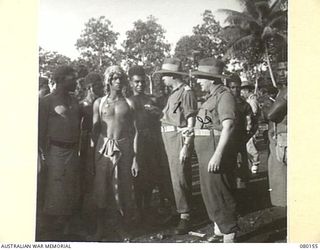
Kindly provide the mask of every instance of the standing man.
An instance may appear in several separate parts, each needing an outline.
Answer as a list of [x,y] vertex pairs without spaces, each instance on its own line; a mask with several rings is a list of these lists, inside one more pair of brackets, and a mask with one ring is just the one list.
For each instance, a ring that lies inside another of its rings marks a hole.
[[84,79],[83,85],[84,89],[84,98],[80,102],[81,116],[80,131],[80,144],[79,149],[80,155],[81,177],[81,205],[84,199],[84,195],[90,191],[92,183],[92,178],[94,174],[94,168],[93,164],[94,160],[94,152],[91,133],[92,131],[93,107],[93,104],[95,100],[103,95],[103,84],[102,77],[98,73],[94,72],[90,72]]
[[49,82],[48,78],[44,77],[39,77],[39,91],[38,96],[39,94],[39,99],[41,99],[50,92],[48,84]]
[[287,206],[287,192],[286,194],[287,186],[287,62],[281,62],[277,64],[277,81],[279,92],[275,100],[268,113],[268,118],[274,123],[269,130],[270,150],[270,154],[268,160],[268,164],[269,184],[271,200],[272,205],[276,206],[280,206],[284,207]]
[[97,223],[97,229],[95,239],[99,240],[103,239],[105,231],[106,215],[108,214],[111,218],[116,219],[116,224],[111,225],[112,229],[116,230],[122,240],[126,241],[129,236],[127,231],[133,216],[134,205],[133,192],[133,182],[132,177],[138,176],[138,167],[137,160],[139,156],[137,149],[137,144],[138,132],[135,125],[135,116],[133,106],[123,95],[123,89],[127,84],[127,78],[125,73],[121,67],[117,66],[109,66],[105,72],[105,84],[108,90],[107,95],[96,100],[93,107],[93,139],[95,147],[95,175],[93,192],[98,210]]
[[234,127],[236,116],[236,108],[234,98],[228,89],[223,85],[221,80],[224,63],[218,59],[212,58],[200,59],[198,70],[191,74],[198,78],[197,82],[201,85],[201,90],[207,93],[206,100],[201,106],[198,113],[195,128],[195,148],[199,162],[200,182],[202,196],[210,219],[214,224],[215,234],[209,241],[213,239],[215,235],[221,236],[222,235],[225,243],[234,242],[235,233],[238,229],[236,211],[236,203],[232,192],[234,179],[234,170],[236,166],[236,156],[232,144]]
[[63,231],[70,217],[74,214],[76,206],[79,205],[79,173],[78,150],[79,138],[80,110],[78,101],[68,93],[74,91],[76,86],[76,72],[71,66],[61,66],[53,73],[53,80],[56,85],[56,91],[46,96],[41,100],[39,110],[39,146],[45,160],[47,172],[45,196],[43,212],[52,219],[48,223],[55,226],[59,231]]
[[241,95],[250,105],[253,113],[252,118],[252,127],[251,136],[247,143],[247,151],[249,156],[249,160],[251,164],[251,172],[255,175],[258,171],[260,160],[259,162],[260,155],[256,145],[255,133],[257,132],[258,128],[258,120],[260,113],[260,109],[258,100],[257,95],[253,93],[254,87],[254,86],[247,81],[244,81],[241,86]]
[[176,58],[166,58],[163,63],[161,71],[155,72],[161,74],[165,85],[171,87],[172,91],[163,110],[162,124],[161,129],[166,152],[168,158],[171,177],[177,210],[180,215],[180,220],[178,226],[175,228],[174,233],[179,235],[188,233],[190,226],[190,216],[191,208],[192,186],[191,155],[193,147],[193,129],[195,121],[195,117],[197,110],[197,102],[194,94],[190,87],[183,81],[182,77],[189,75],[181,71],[181,61]]
[[227,80],[227,84],[231,91],[231,92],[235,99],[236,103],[236,114],[237,118],[235,124],[234,134],[235,138],[235,149],[237,154],[240,154],[241,158],[240,164],[237,169],[236,173],[237,177],[237,184],[239,188],[244,186],[246,181],[248,181],[249,175],[248,160],[248,156],[246,146],[247,142],[250,137],[249,136],[252,130],[252,117],[253,113],[250,105],[242,98],[240,94],[241,86],[241,78],[236,74],[232,74]]
[[154,102],[151,97],[145,93],[145,89],[146,85],[145,81],[146,77],[145,72],[142,66],[134,66],[129,69],[128,73],[131,86],[135,94],[128,99],[134,104],[136,117],[136,125],[139,132],[138,148],[139,156],[137,159],[139,167],[139,175],[134,179],[135,195],[139,216],[139,220],[143,223],[143,218],[147,220],[150,219],[150,204],[152,192],[157,182],[155,173],[161,171],[159,163],[157,160],[160,148],[159,145],[160,127],[159,122],[159,118],[161,114],[161,110],[156,107]]

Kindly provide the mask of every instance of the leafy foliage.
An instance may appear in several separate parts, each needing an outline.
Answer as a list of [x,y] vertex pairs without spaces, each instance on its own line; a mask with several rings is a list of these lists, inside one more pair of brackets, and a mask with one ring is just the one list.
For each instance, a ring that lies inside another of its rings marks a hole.
[[243,10],[242,12],[226,9],[221,9],[220,11],[228,15],[226,22],[230,24],[221,31],[224,41],[228,43],[228,49],[225,57],[234,57],[246,62],[249,68],[251,68],[266,61],[268,66],[273,83],[275,85],[271,68],[271,62],[275,61],[281,57],[280,60],[286,60],[287,40],[287,10],[284,6],[287,1],[283,0],[278,0],[274,1],[270,0],[238,0],[243,6]]
[[161,65],[163,58],[169,54],[170,49],[170,45],[165,40],[165,31],[160,24],[157,23],[157,19],[153,16],[149,16],[146,21],[139,20],[134,23],[134,28],[126,32],[126,38],[123,43],[125,59],[128,65],[137,64],[143,65],[149,73],[153,72],[157,66]]
[[175,56],[182,60],[185,71],[197,67],[198,60],[205,57],[218,56],[223,56],[226,48],[226,44],[220,37],[220,33],[222,28],[217,20],[216,22],[211,10],[205,10],[202,15],[203,19],[202,23],[194,27],[193,28],[193,35],[189,36],[184,36],[180,38],[176,45],[175,50]]
[[69,64],[71,63],[71,59],[54,51],[48,51],[40,47],[39,48],[39,71],[40,75],[43,75],[49,77],[52,73],[57,67],[65,64]]
[[92,18],[85,24],[85,28],[83,29],[81,34],[75,45],[80,53],[83,60],[87,62],[87,65],[90,70],[103,71],[107,67],[112,64],[117,62],[119,52],[116,48],[116,42],[120,33],[112,31],[112,25],[110,21],[103,16],[98,17],[100,18]]

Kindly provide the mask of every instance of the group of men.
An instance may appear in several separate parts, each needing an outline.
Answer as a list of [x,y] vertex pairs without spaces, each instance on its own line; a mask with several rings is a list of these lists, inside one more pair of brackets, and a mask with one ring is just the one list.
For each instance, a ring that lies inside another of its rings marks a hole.
[[[52,79],[56,86],[52,93],[41,98],[39,108],[39,154],[45,167],[44,199],[42,210],[63,231],[83,201],[84,194],[89,188],[97,210],[95,232],[91,240],[103,240],[106,236],[106,227],[114,227],[119,234],[127,236],[128,228],[136,221],[140,222],[148,218],[153,188],[157,186],[161,197],[169,200],[173,208],[179,215],[179,222],[173,232],[178,235],[186,234],[191,230],[192,186],[191,156],[195,150],[199,164],[201,192],[209,218],[214,228],[213,241],[218,237],[222,237],[224,242],[234,242],[238,230],[236,204],[234,193],[236,176],[245,176],[248,167],[237,168],[237,156],[240,152],[243,162],[246,158],[247,148],[254,148],[254,141],[250,142],[256,129],[256,111],[240,96],[241,80],[236,75],[228,76],[223,75],[224,62],[212,57],[200,60],[197,71],[191,72],[205,94],[205,100],[200,106],[192,89],[185,81],[189,74],[182,71],[180,59],[174,58],[166,58],[157,74],[161,74],[163,83],[172,90],[164,106],[160,108],[158,99],[145,93],[146,75],[142,66],[132,66],[127,73],[119,66],[114,65],[107,68],[104,74],[104,80],[95,72],[90,73],[84,78],[85,98],[80,102],[71,94],[76,88],[76,72],[71,66],[60,66],[54,73]],[[270,131],[270,151],[269,166],[271,197],[275,193],[279,201],[273,204],[285,206],[284,196],[286,191],[286,76],[280,69],[282,87],[270,111],[270,119],[273,123],[274,130]],[[129,97],[125,96],[123,89],[130,86],[135,94]],[[256,172],[259,160],[254,154],[252,172]],[[111,217],[114,223],[105,223]],[[93,181],[88,181],[90,173]],[[246,97],[251,100],[250,94]]]

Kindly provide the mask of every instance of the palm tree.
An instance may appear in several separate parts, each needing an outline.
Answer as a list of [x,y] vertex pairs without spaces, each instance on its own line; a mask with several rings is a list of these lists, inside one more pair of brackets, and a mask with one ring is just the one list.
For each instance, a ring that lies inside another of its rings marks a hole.
[[272,82],[275,87],[276,85],[271,66],[270,57],[270,49],[276,46],[281,46],[281,48],[286,49],[287,45],[287,10],[280,7],[288,2],[285,0],[238,0],[244,7],[243,11],[240,12],[228,9],[219,9],[220,12],[227,14],[226,21],[229,25],[223,29],[222,36],[228,43],[228,48],[226,56],[235,55],[241,53],[252,53],[259,58],[264,58],[267,62]]

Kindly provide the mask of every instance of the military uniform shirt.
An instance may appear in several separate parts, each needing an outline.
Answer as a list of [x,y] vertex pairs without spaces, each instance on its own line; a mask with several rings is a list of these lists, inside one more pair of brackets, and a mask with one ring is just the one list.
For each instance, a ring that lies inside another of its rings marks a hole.
[[177,88],[173,90],[168,99],[165,108],[164,107],[163,112],[162,125],[173,125],[179,127],[186,127],[188,118],[196,115],[197,111],[197,102],[194,94],[190,87],[186,84],[182,84]]
[[227,119],[236,120],[236,109],[235,100],[229,89],[222,85],[218,85],[216,89],[208,96],[206,101],[201,105],[196,121],[195,128],[210,129],[215,129],[221,131],[222,129],[222,122]]

